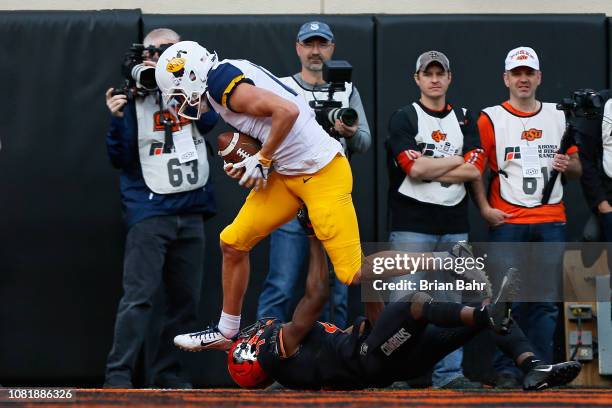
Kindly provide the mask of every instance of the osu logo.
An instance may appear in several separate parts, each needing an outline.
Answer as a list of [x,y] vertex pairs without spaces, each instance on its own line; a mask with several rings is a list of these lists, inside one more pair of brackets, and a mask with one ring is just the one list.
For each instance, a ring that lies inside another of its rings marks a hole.
[[534,129],[536,128],[531,128],[531,129],[523,131],[521,137],[522,140],[532,141],[536,139],[540,139],[542,136],[542,130]]
[[439,142],[443,140],[446,140],[446,134],[438,130],[435,131],[431,133],[433,134],[431,135],[432,139],[436,142]]
[[[172,132],[176,132],[181,130],[182,126],[188,125],[190,123],[189,119],[179,116],[178,124],[175,117],[168,111],[164,109],[161,115],[158,110],[154,115],[154,131],[165,131],[164,120],[169,120],[172,124]],[[163,120],[162,120],[162,115],[163,113]]]

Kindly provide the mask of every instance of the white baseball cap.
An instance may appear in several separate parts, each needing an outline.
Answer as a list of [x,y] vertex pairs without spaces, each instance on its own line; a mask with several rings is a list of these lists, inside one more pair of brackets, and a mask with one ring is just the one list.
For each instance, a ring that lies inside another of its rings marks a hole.
[[517,48],[510,50],[505,60],[505,70],[508,71],[521,66],[526,66],[532,68],[536,70],[540,70],[539,60],[537,54],[532,48],[522,46]]

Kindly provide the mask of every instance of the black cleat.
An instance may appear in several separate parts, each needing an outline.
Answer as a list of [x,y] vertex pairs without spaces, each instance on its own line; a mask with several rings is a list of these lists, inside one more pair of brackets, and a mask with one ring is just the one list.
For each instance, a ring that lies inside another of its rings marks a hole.
[[511,302],[507,301],[516,293],[518,281],[518,269],[514,268],[510,268],[504,277],[497,295],[490,304],[483,307],[488,311],[489,324],[492,330],[499,334],[504,335],[510,333],[510,328],[513,322],[511,318]]
[[315,232],[309,217],[307,208],[304,204],[297,212],[297,219],[307,236],[315,236]]
[[498,302],[489,304],[483,307],[487,311],[488,315],[489,327],[495,332],[502,335],[505,335],[509,333],[513,322],[511,318],[511,307],[510,303],[502,302]]
[[[470,283],[475,282],[481,284],[480,286],[481,290],[477,290],[476,292],[479,297],[479,300],[492,297],[492,286],[489,278],[485,270],[475,265],[471,268],[463,268],[462,272],[460,273],[456,271],[450,271],[454,278],[462,280]],[[466,241],[457,241],[450,250],[449,253],[453,258],[475,259],[471,245]]]
[[518,291],[519,277],[518,269],[510,267],[503,279],[496,297],[492,301],[490,304],[485,306],[489,316],[490,327],[497,333],[503,335],[508,334],[513,321],[511,318],[511,306],[512,308],[511,298],[516,295]]
[[541,390],[553,387],[567,385],[577,377],[581,370],[582,366],[578,361],[569,361],[551,365],[539,365],[535,367],[526,374],[523,381],[523,390]]

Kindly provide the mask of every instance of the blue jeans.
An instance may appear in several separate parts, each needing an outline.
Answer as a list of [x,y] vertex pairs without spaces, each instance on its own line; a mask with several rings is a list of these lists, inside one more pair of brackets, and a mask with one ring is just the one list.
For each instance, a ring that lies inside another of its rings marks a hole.
[[[406,248],[411,251],[440,251],[449,250],[448,245],[468,238],[468,233],[438,235],[404,231],[392,231],[389,237],[390,242],[411,244]],[[464,375],[462,370],[463,348],[459,348],[446,356],[434,366],[432,377],[432,383],[434,387],[440,387],[449,383],[455,379]],[[450,296],[446,301],[460,302],[460,292],[457,299]]]
[[[258,303],[257,317],[274,317],[286,322],[290,320],[295,302],[300,298],[295,294],[301,278],[307,269],[309,250],[309,242],[306,234],[296,218],[276,230],[271,234],[269,272],[264,283]],[[331,302],[327,303],[320,319],[345,329],[347,325],[348,313],[348,287],[336,279],[330,264],[330,273],[334,277],[330,281],[331,286]],[[329,308],[333,302],[333,310]]]
[[[547,246],[547,253],[543,256],[535,256],[529,258],[537,261],[537,265],[529,265],[529,270],[554,271],[557,275],[561,283],[562,262],[566,238],[566,223],[554,222],[552,223],[526,224],[504,224],[490,229],[489,238],[490,242],[559,242],[559,245]],[[553,339],[559,311],[556,303],[546,302],[515,302],[512,306],[512,316],[525,333],[535,351],[537,358],[547,363],[553,363]],[[494,359],[494,367],[498,373],[503,372],[513,374],[518,378],[522,378],[522,373],[509,358],[498,351]],[[507,269],[514,262],[520,263],[520,259],[527,255],[522,253],[506,253],[502,256],[495,256],[490,258],[495,264],[496,270]]]

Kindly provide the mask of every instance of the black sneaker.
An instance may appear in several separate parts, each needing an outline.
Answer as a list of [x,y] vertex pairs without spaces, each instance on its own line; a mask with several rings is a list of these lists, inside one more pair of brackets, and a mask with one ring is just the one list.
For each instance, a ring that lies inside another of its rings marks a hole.
[[523,390],[540,390],[553,387],[566,385],[575,379],[581,371],[582,365],[575,360],[552,365],[539,365],[535,367],[526,374],[523,383]]
[[463,375],[452,380],[448,383],[438,388],[443,389],[467,389],[482,388],[483,384],[479,382],[473,381]]
[[520,379],[511,373],[507,372],[501,372],[496,376],[495,384],[496,388],[507,389],[517,389],[521,387]]

